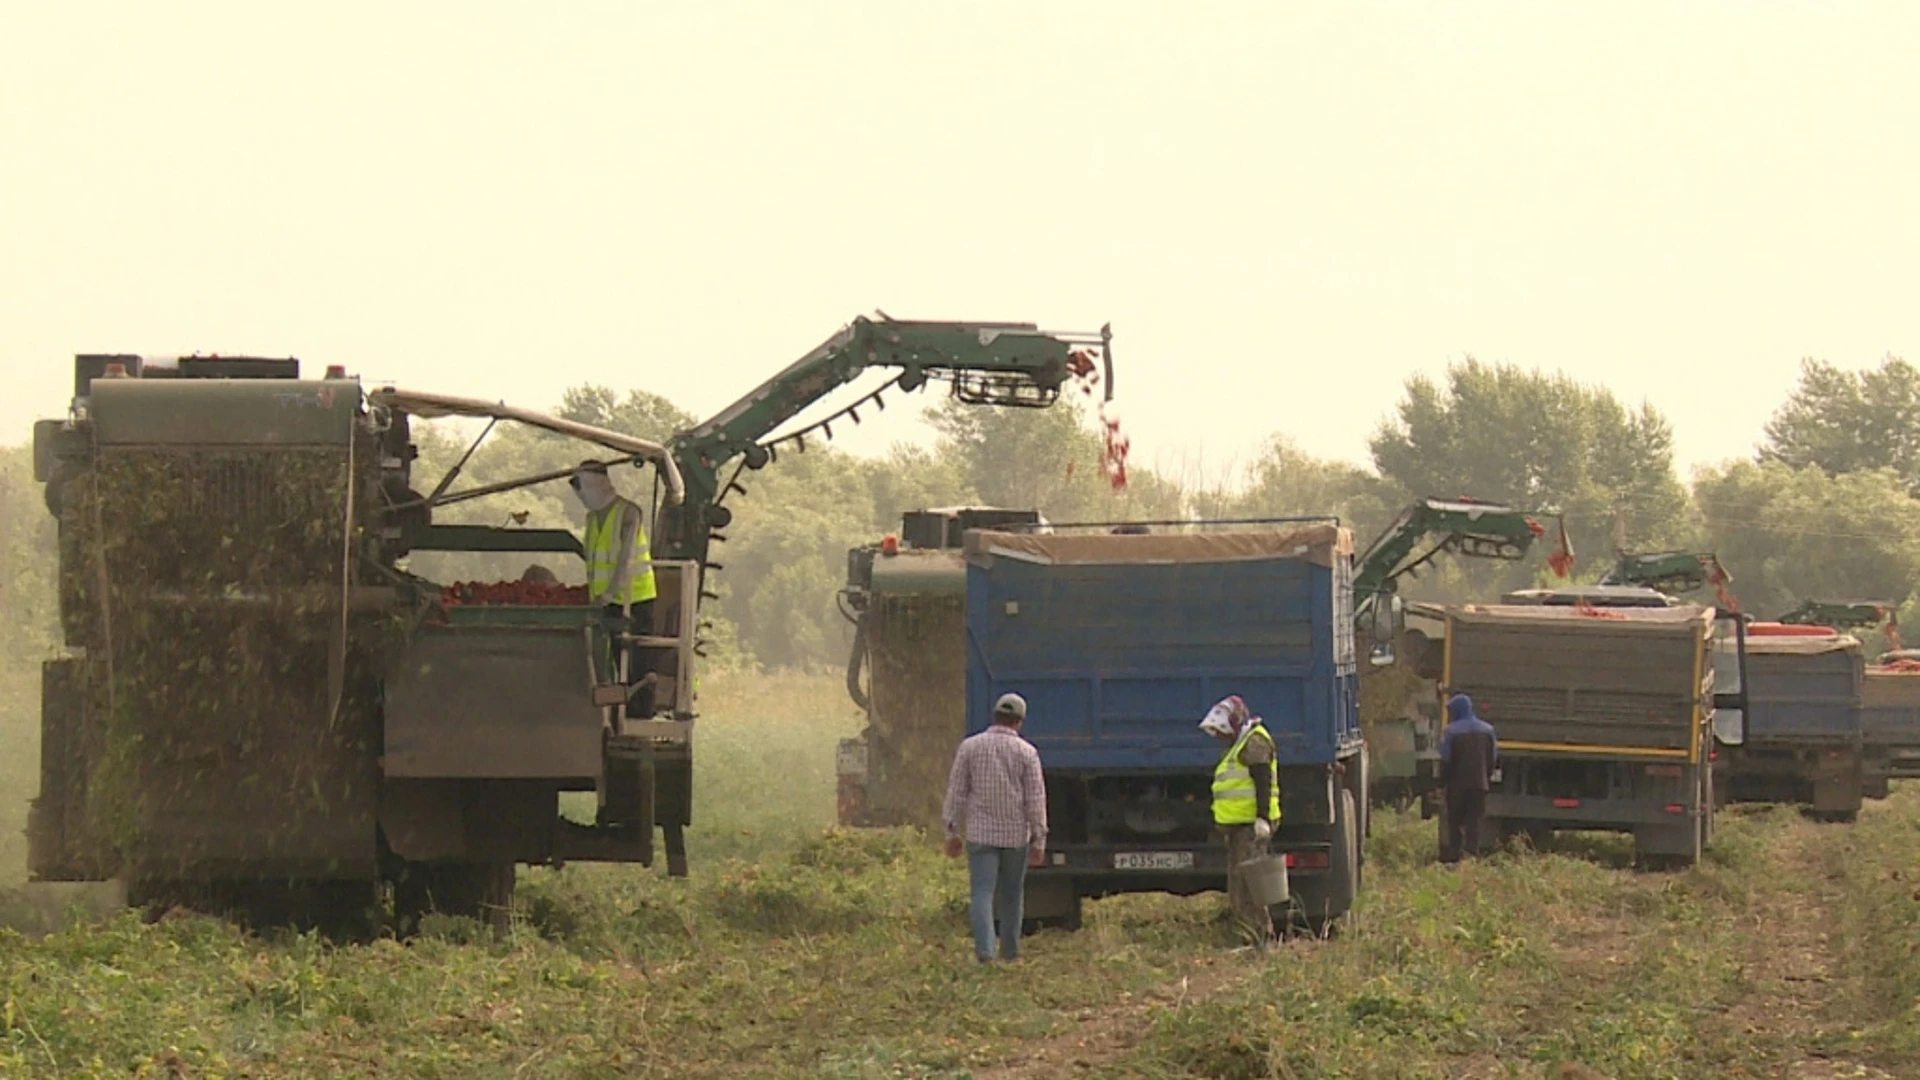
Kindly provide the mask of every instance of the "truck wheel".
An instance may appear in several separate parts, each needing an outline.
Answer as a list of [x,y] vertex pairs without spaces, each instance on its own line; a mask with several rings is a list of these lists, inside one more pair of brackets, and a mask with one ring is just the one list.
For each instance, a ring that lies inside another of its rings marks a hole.
[[1353,792],[1343,788],[1338,794],[1335,828],[1336,839],[1332,847],[1329,869],[1323,890],[1316,890],[1321,895],[1308,898],[1303,906],[1308,926],[1317,937],[1330,937],[1348,921],[1352,904],[1359,891],[1360,864],[1357,814]]

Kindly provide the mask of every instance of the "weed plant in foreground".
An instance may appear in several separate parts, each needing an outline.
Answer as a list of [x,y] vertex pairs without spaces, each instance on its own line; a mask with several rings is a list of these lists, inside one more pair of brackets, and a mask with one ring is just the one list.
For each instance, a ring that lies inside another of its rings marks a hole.
[[658,869],[583,865],[526,873],[511,933],[497,939],[469,921],[433,920],[420,940],[337,947],[312,937],[248,935],[219,920],[177,913],[149,926],[132,915],[34,940],[0,933],[0,1075],[107,1077],[778,1077],[846,1079],[1079,1076],[1170,1078],[1555,1076],[1561,1063],[1581,1062],[1612,1078],[1782,1076],[1818,1055],[1844,1075],[1920,1075],[1914,1028],[1920,792],[1901,789],[1852,826],[1816,825],[1785,809],[1728,814],[1709,860],[1685,874],[1641,874],[1624,867],[1630,847],[1616,838],[1566,837],[1549,853],[1508,853],[1453,869],[1434,863],[1432,822],[1383,813],[1370,840],[1367,891],[1353,926],[1332,941],[1291,941],[1267,957],[1233,951],[1218,897],[1126,896],[1090,903],[1084,932],[1033,937],[1022,968],[976,967],[966,936],[964,870],[911,830],[852,832],[832,828],[832,743],[855,726],[835,678],[715,678],[703,703],[692,878],[672,881]]

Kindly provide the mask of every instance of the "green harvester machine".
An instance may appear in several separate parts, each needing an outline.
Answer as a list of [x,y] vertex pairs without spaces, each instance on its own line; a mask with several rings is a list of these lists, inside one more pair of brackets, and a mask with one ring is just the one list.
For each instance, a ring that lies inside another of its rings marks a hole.
[[[518,865],[595,861],[653,864],[659,836],[670,875],[687,873],[685,834],[693,822],[694,680],[701,601],[744,469],[759,469],[885,404],[882,395],[944,381],[963,403],[1041,407],[1110,368],[1109,335],[1046,333],[1029,324],[905,322],[861,317],[713,419],[662,444],[507,405],[389,388],[369,390],[338,366],[307,379],[293,358],[78,356],[69,415],[35,425],[34,467],[59,526],[60,606],[67,653],[43,668],[41,788],[29,815],[30,874],[36,883],[119,882],[131,902],[209,905],[273,922],[359,923],[390,908],[403,928],[428,911],[504,919]],[[652,625],[613,637],[585,602],[467,604],[407,568],[414,552],[502,552],[580,560],[580,538],[567,530],[449,524],[435,518],[446,507],[568,477],[579,456],[653,472],[652,563],[659,587]],[[465,458],[430,485],[417,476],[412,424],[445,416],[529,425],[580,444],[566,467],[498,483],[456,487]],[[893,370],[891,381],[831,417],[775,435],[804,408],[873,367]]]

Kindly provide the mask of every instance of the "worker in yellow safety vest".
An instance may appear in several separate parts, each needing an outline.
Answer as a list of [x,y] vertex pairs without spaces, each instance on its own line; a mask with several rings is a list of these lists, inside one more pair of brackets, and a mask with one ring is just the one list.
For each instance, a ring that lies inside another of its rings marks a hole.
[[1229,897],[1231,911],[1246,931],[1261,945],[1272,939],[1273,927],[1270,910],[1254,901],[1244,879],[1243,863],[1266,854],[1268,842],[1282,819],[1275,744],[1263,724],[1237,695],[1216,703],[1199,725],[1200,729],[1228,746],[1215,770],[1212,787],[1212,809],[1215,823],[1224,835],[1227,849]]
[[[616,633],[654,634],[653,611],[657,588],[641,507],[617,493],[604,463],[589,461],[580,463],[569,483],[587,511],[582,545],[586,565],[589,602],[602,607],[602,625],[611,640]],[[628,652],[630,672],[637,693],[628,700],[627,716],[644,718],[653,714],[651,652],[636,647]],[[618,653],[611,650],[602,655],[609,659]]]

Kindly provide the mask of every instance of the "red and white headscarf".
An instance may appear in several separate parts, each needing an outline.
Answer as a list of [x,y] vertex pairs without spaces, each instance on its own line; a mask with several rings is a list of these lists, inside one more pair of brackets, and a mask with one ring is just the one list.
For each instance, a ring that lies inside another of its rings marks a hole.
[[1237,737],[1253,720],[1249,708],[1239,696],[1232,695],[1216,703],[1199,724],[1201,730],[1211,735],[1228,738]]

